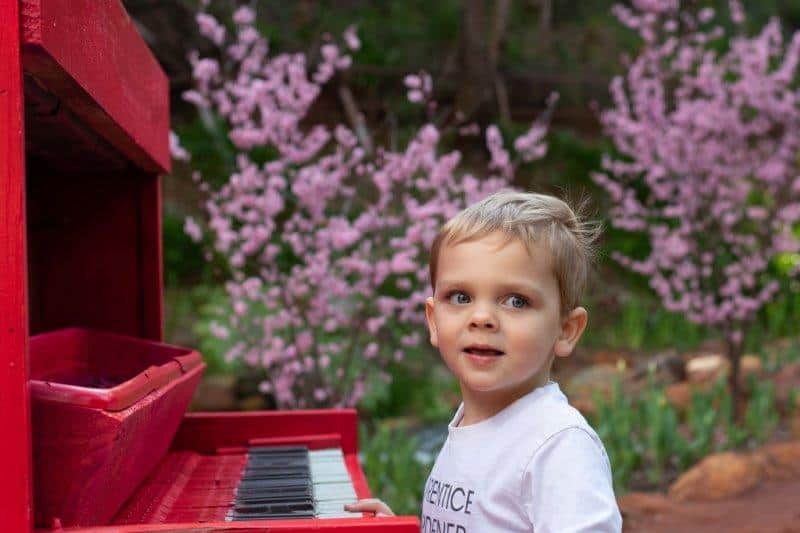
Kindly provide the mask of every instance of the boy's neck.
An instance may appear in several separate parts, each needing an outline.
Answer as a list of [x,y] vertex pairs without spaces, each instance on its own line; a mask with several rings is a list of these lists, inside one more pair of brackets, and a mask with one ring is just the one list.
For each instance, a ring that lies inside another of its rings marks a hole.
[[542,376],[538,376],[533,382],[525,382],[513,390],[489,391],[473,391],[462,386],[463,415],[457,426],[462,427],[481,422],[492,417],[519,399],[536,389],[549,383],[549,371]]

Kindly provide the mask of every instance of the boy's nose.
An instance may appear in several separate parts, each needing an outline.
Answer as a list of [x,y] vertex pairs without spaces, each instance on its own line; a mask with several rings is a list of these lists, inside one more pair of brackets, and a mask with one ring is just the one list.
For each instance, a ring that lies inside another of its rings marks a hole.
[[497,329],[497,322],[495,317],[490,313],[484,310],[478,310],[471,316],[470,323],[470,328],[494,330]]

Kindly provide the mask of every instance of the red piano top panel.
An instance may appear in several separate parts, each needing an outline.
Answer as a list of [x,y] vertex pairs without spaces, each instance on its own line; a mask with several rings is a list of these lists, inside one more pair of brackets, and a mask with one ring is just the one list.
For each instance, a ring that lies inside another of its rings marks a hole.
[[171,163],[168,144],[169,116],[168,99],[163,97],[168,92],[168,80],[119,1],[75,0],[22,0],[22,51],[25,73],[33,76],[45,91],[56,94],[74,114],[129,159],[149,173],[169,172]]

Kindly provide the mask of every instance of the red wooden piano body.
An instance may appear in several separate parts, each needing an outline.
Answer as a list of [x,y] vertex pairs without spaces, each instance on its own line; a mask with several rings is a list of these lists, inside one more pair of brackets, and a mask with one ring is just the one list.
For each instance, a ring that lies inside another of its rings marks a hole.
[[[373,517],[225,522],[223,511],[250,446],[297,444],[315,448],[340,447],[357,497],[369,497],[369,489],[357,459],[356,413],[352,410],[230,413],[182,413],[203,366],[196,351],[162,345],[163,316],[160,176],[170,169],[168,82],[118,0],[4,0],[0,2],[0,302],[0,418],[5,426],[0,444],[0,531],[21,532],[58,529],[101,532],[178,531],[267,531],[298,532],[323,530],[409,533],[420,530],[416,517]],[[95,366],[116,369],[118,381],[99,385],[83,380]],[[74,527],[58,517],[58,506],[95,510]],[[57,481],[70,506],[45,498]],[[134,463],[118,450],[119,443],[136,450]],[[165,361],[153,362],[140,349],[155,349]],[[100,471],[105,474],[102,490],[92,485]],[[202,484],[214,479],[213,490]],[[87,436],[74,437],[76,428]]]

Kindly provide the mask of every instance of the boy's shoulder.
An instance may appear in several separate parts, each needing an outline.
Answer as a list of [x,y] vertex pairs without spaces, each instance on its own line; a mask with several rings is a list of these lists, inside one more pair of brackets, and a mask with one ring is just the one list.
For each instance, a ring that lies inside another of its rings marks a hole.
[[544,387],[548,390],[528,406],[523,415],[519,417],[519,423],[523,426],[528,438],[530,452],[534,452],[549,440],[555,436],[566,430],[575,429],[585,432],[594,441],[602,447],[600,439],[585,418],[579,411],[569,404],[567,399],[556,383],[551,383]]

